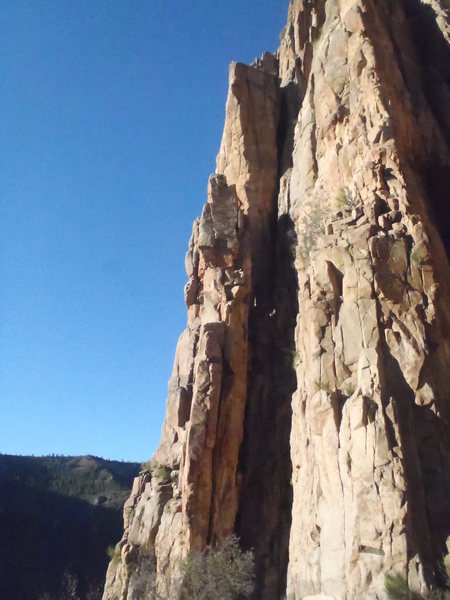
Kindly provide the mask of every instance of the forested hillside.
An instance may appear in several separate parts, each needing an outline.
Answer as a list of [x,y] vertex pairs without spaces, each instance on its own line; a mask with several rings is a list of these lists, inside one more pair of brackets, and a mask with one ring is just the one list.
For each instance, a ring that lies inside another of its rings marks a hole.
[[0,541],[0,597],[4,600],[33,600],[46,596],[61,598],[70,586],[80,600],[89,596],[94,600],[102,586],[108,560],[107,549],[120,539],[122,525],[121,508],[130,490],[133,478],[139,472],[140,464],[105,460],[91,456],[77,457],[48,456],[44,457],[29,457],[0,455],[0,527],[2,534]]

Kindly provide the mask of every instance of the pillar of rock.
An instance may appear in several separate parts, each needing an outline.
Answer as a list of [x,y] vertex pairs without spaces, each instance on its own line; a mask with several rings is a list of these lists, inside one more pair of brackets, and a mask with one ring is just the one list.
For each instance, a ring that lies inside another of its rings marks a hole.
[[189,279],[185,291],[188,321],[177,348],[161,442],[149,469],[140,475],[124,508],[125,532],[108,571],[104,600],[131,600],[153,578],[166,597],[177,598],[178,566],[188,553],[236,532],[245,548],[254,548],[257,577],[255,599],[310,598],[337,600],[386,599],[385,575],[398,574],[422,594],[442,586],[450,532],[450,267],[450,89],[449,14],[444,0],[292,0],[277,56],[266,54],[252,65],[232,64],[223,138],[202,216],[195,222],[185,265]]

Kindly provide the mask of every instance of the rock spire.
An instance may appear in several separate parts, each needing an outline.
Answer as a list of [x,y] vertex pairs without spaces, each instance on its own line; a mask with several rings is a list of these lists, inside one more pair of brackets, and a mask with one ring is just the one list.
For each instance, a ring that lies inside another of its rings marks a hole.
[[257,572],[256,599],[385,600],[385,575],[399,574],[422,595],[443,585],[443,572],[450,548],[450,265],[450,94],[449,9],[445,0],[291,0],[277,56],[265,54],[251,66],[232,63],[223,138],[201,217],[195,222],[185,264],[189,279],[185,291],[188,319],[177,348],[161,442],[150,467],[139,476],[124,510],[125,532],[108,571],[104,600],[132,600],[153,574],[160,591],[175,599],[179,562],[189,553],[236,532],[245,548],[254,548]]

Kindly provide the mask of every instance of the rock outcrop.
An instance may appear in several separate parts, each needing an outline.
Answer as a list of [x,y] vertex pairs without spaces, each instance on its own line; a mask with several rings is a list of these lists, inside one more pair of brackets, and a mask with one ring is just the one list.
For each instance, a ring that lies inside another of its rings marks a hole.
[[232,64],[223,138],[202,216],[195,222],[186,262],[188,323],[177,348],[161,442],[149,470],[141,474],[125,507],[125,532],[108,572],[104,600],[132,600],[154,571],[156,586],[168,597],[175,599],[180,561],[193,549],[201,549],[234,532],[246,548],[254,548],[257,572],[256,598],[386,599],[385,575],[398,573],[423,594],[443,586],[450,531],[450,234],[450,97],[449,8],[444,0],[292,0],[277,56],[266,54],[252,65]]

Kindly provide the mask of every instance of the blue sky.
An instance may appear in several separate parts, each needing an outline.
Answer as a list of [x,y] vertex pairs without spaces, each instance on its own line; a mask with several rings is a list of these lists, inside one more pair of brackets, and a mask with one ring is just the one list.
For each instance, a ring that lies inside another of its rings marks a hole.
[[192,225],[205,200],[207,179],[214,168],[223,126],[229,64],[232,60],[250,62],[265,50],[275,51],[289,2],[276,0],[173,0],[0,0],[0,124],[0,452],[20,454],[93,454],[115,459],[140,460],[148,459],[157,447],[164,415],[166,394],[176,343],[187,319],[182,295],[185,281],[184,257]]

